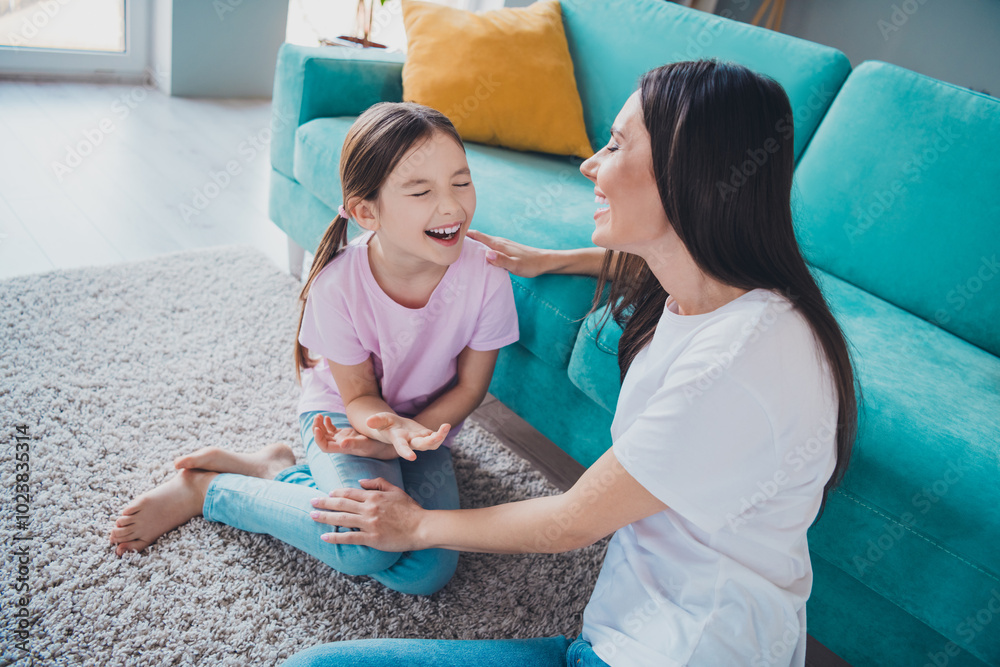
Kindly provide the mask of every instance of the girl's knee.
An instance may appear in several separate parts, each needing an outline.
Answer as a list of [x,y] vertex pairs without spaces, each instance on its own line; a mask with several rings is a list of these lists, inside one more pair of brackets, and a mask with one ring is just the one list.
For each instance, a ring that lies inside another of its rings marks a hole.
[[343,658],[343,655],[338,655],[342,649],[339,643],[327,643],[329,644],[317,645],[296,653],[280,665],[280,667],[326,667],[330,665],[335,664],[338,657]]
[[433,549],[419,553],[425,557],[417,570],[417,576],[390,586],[396,590],[407,594],[429,596],[443,589],[453,577],[456,570],[459,554],[455,551],[440,549]]
[[402,554],[394,552],[387,552],[378,550],[371,547],[354,545],[328,545],[329,550],[322,559],[326,563],[338,571],[353,576],[372,575],[392,567],[398,561]]

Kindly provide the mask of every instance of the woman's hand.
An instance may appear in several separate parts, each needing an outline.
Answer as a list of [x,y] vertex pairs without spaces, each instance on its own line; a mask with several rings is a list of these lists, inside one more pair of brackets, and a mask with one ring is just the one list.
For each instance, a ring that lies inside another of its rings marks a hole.
[[470,229],[467,236],[488,246],[496,256],[487,255],[487,260],[492,264],[519,276],[529,278],[545,273],[574,274],[598,276],[606,253],[605,249],[595,246],[568,250],[542,249],[521,244],[504,238],[492,236]]
[[522,277],[530,278],[550,271],[550,251],[521,244],[504,238],[492,236],[470,229],[467,236],[486,245],[495,252],[495,257],[487,256],[488,261],[492,264]]
[[363,489],[343,488],[332,491],[328,497],[314,498],[311,503],[318,509],[310,514],[319,523],[359,530],[326,533],[321,537],[329,543],[364,545],[391,552],[401,552],[425,548],[418,540],[418,527],[425,510],[401,489],[381,478],[370,480],[360,480]]
[[318,522],[351,530],[323,535],[325,541],[336,544],[358,544],[396,552],[433,548],[492,553],[555,553],[585,547],[624,526],[667,509],[666,505],[636,481],[618,461],[612,449],[608,449],[577,481],[570,490],[560,495],[539,497],[491,507],[451,510],[425,510],[402,490],[381,479],[359,481],[363,489],[339,489],[311,502],[319,511],[310,514]]
[[443,423],[437,431],[433,431],[421,425],[415,421],[390,412],[380,412],[369,416],[366,422],[367,427],[378,432],[380,440],[393,446],[397,454],[404,459],[412,461],[416,459],[416,451],[430,450],[437,449],[443,442],[451,427],[448,423]]

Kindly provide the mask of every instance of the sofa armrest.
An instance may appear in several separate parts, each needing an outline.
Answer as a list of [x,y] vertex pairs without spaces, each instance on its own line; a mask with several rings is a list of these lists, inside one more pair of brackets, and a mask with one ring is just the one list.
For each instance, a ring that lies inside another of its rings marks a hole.
[[293,179],[293,159],[296,129],[314,118],[357,115],[379,101],[402,101],[402,68],[406,54],[387,53],[344,47],[304,47],[285,43],[280,47],[277,61],[272,106],[271,134],[271,163],[273,168]]

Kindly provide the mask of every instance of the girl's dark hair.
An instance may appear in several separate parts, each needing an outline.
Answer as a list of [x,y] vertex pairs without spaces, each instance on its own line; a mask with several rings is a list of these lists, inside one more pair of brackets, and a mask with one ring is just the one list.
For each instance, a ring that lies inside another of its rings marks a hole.
[[[857,432],[858,398],[849,348],[842,333],[803,258],[794,233],[790,200],[794,165],[792,113],[787,94],[777,82],[737,64],[702,60],[668,64],[647,72],[639,81],[640,103],[652,150],[652,167],[666,217],[700,269],[721,283],[747,290],[759,288],[781,292],[808,321],[828,361],[839,402],[836,438],[837,465],[825,486],[818,517],[822,515],[829,492],[841,482],[848,464]],[[610,276],[609,311],[623,331],[618,348],[621,381],[637,353],[651,341],[668,296],[641,256],[609,251],[605,255],[591,312],[597,311]]]
[[[341,152],[339,172],[344,206],[349,210],[362,201],[377,202],[381,189],[388,177],[407,151],[438,132],[454,139],[465,151],[460,136],[447,116],[429,107],[409,102],[382,102],[371,106],[358,117],[348,132]],[[310,358],[306,349],[298,341],[308,293],[315,278],[337,255],[348,242],[348,220],[338,214],[325,231],[315,253],[309,274],[299,295],[300,313],[296,336],[294,354],[296,379],[301,384],[301,369],[313,367],[317,361]]]

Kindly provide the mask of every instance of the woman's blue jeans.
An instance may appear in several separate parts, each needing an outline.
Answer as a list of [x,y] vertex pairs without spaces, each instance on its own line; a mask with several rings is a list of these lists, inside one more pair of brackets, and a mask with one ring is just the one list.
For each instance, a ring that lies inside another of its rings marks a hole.
[[571,642],[564,635],[544,638],[496,640],[373,639],[329,643],[312,647],[296,654],[284,663],[280,667],[420,667],[438,666],[445,667],[486,665],[493,667],[607,667],[606,663],[597,656],[590,644],[581,638]]
[[385,460],[342,454],[324,453],[316,445],[312,430],[313,420],[317,414],[328,415],[337,427],[350,426],[346,416],[341,413],[313,411],[300,415],[300,430],[308,462],[285,469],[273,480],[226,473],[218,474],[209,486],[203,506],[203,518],[251,532],[269,534],[315,557],[338,571],[351,575],[367,575],[394,590],[415,595],[429,595],[441,589],[453,577],[459,553],[449,550],[433,549],[400,553],[386,552],[365,546],[329,544],[321,539],[322,534],[346,529],[313,521],[311,499],[327,495],[332,490],[345,487],[360,488],[359,480],[380,477],[403,489],[425,509],[459,509],[458,493],[450,451],[447,447],[418,453],[415,462],[402,459]]

